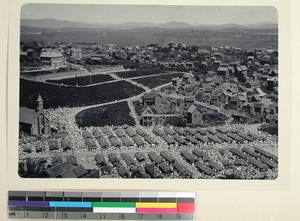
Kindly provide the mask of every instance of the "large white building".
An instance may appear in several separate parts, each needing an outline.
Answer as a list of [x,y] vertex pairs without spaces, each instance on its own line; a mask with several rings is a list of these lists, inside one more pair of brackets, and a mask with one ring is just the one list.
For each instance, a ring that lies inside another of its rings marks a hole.
[[77,60],[80,60],[82,57],[82,50],[80,49],[79,49],[74,48],[70,49],[70,54],[71,58],[73,58]]
[[61,52],[57,51],[45,51],[41,53],[40,57],[42,65],[46,66],[55,67],[60,67],[65,65],[65,58]]

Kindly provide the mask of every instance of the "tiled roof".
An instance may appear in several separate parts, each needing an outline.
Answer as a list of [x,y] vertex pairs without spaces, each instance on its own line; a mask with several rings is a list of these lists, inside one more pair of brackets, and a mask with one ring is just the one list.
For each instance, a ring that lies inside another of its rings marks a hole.
[[192,113],[198,108],[194,105],[193,105],[191,106],[190,106],[188,110],[187,111],[187,112]]
[[224,72],[225,70],[225,73],[228,69],[228,67],[222,67],[222,66],[218,68],[217,71],[219,72],[220,71]]
[[20,107],[19,114],[19,122],[28,124],[32,124],[34,121],[36,117],[36,113],[35,110],[26,108],[24,107]]
[[42,58],[52,58],[63,57],[62,53],[61,53],[58,51],[45,51],[47,52],[42,52],[40,56]]

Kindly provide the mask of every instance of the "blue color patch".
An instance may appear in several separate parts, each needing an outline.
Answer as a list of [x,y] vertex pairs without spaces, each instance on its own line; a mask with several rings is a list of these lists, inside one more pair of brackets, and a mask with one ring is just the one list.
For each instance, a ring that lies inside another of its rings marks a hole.
[[49,203],[49,207],[65,207],[82,208],[90,208],[92,207],[92,203],[90,202],[58,202],[60,201],[54,202],[56,201],[52,201],[50,202]]

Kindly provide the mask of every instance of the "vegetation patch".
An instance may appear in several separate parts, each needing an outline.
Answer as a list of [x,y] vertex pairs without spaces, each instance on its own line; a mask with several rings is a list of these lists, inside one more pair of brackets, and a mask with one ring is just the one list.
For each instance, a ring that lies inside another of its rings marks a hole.
[[152,69],[136,70],[128,70],[130,71],[116,73],[116,75],[117,75],[122,78],[128,78],[144,76],[151,75],[155,75],[165,73],[165,72],[157,68],[158,69]]
[[172,78],[176,77],[180,77],[180,79],[183,75],[183,73],[181,72],[177,72],[179,73],[168,74],[156,76],[150,77],[141,78],[133,80],[144,85],[150,88],[154,88],[161,85],[171,82]]
[[24,79],[20,79],[20,106],[24,106],[30,108],[35,109],[37,105],[37,99],[40,94],[44,101],[44,108],[71,107],[75,107],[86,106],[110,102],[117,100],[121,100],[140,94],[144,91],[143,89],[125,81],[112,82],[99,85],[88,86],[82,87],[70,86],[47,84],[47,83],[32,81]]
[[47,80],[46,82],[54,83],[58,84],[71,85],[77,86],[75,85],[81,86],[93,84],[105,82],[114,80],[114,78],[109,75],[103,75],[99,74],[99,75],[78,76],[70,78],[59,79]]
[[166,117],[164,122],[163,125],[165,126],[169,126],[184,127],[186,126],[186,123],[182,117],[177,116],[173,116],[171,117]]
[[127,102],[120,102],[118,103],[87,109],[82,111],[76,115],[76,121],[79,127],[95,126],[116,125],[121,125],[126,124],[132,126],[136,125],[134,120],[130,115],[130,110],[128,106]]
[[266,124],[260,125],[262,126],[258,129],[261,131],[269,133],[269,134],[278,136],[278,124],[274,123],[269,123],[271,124]]

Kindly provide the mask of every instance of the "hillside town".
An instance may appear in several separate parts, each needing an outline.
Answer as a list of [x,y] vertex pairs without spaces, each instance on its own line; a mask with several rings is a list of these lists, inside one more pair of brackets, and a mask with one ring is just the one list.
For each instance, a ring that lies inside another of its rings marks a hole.
[[252,50],[228,46],[214,47],[204,47],[200,44],[192,45],[176,43],[160,44],[150,44],[146,46],[122,46],[113,44],[99,45],[94,42],[32,42],[28,43],[20,42],[20,94],[19,173],[21,177],[100,178],[164,178],[241,179],[276,179],[278,170],[278,51],[274,49],[257,48]]

